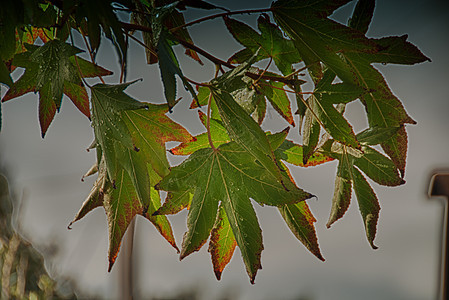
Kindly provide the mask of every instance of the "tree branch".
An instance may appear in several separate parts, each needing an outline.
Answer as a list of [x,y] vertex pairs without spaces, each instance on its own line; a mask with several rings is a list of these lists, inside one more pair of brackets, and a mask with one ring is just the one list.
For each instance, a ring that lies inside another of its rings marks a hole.
[[271,8],[267,8],[263,9],[245,10],[226,12],[208,16],[189,22],[177,27],[170,29],[170,32],[173,32],[183,28],[186,27],[206,21],[225,16],[233,15],[238,14],[262,13],[271,11]]

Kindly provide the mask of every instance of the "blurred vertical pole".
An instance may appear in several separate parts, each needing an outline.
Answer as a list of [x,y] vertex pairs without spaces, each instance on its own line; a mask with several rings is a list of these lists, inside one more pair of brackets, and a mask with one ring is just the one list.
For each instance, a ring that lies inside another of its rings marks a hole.
[[448,225],[449,202],[449,172],[444,173],[440,172],[436,172],[431,178],[429,188],[429,197],[440,197],[444,199],[444,212],[443,221],[442,236],[441,249],[440,266],[441,266],[439,279],[439,299],[444,300],[448,299],[448,295],[449,273],[449,257],[448,240],[449,234]]
[[125,234],[122,247],[122,258],[120,266],[119,285],[121,290],[120,293],[122,300],[129,300],[133,299],[133,245],[136,217],[131,222]]

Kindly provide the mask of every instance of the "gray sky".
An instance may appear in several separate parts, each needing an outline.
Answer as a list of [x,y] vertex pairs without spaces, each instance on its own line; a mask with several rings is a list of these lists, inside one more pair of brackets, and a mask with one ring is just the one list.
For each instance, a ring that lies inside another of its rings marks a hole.
[[[443,1],[384,1],[378,1],[372,26],[367,35],[374,37],[408,34],[411,42],[417,45],[433,62],[410,67],[396,66],[377,66],[384,75],[394,93],[401,99],[410,115],[419,123],[415,126],[408,126],[409,146],[405,185],[395,188],[381,187],[372,182],[382,206],[376,242],[379,250],[373,251],[366,240],[361,218],[355,200],[344,218],[327,230],[325,226],[330,210],[336,166],[333,162],[321,167],[294,170],[293,174],[299,186],[318,196],[318,200],[310,200],[309,205],[318,221],[316,225],[320,246],[326,261],[321,263],[293,237],[274,208],[255,206],[261,223],[265,249],[262,254],[262,270],[258,273],[255,286],[250,284],[238,249],[219,282],[214,277],[207,246],[180,262],[176,253],[146,220],[138,218],[135,249],[138,258],[139,282],[143,295],[174,295],[177,291],[191,287],[201,287],[206,300],[229,292],[240,299],[294,299],[301,295],[316,299],[431,299],[435,297],[442,207],[438,201],[427,200],[426,193],[430,172],[435,168],[449,168],[449,122],[446,115],[449,111],[447,91],[449,42],[447,10],[449,6]],[[2,104],[3,128],[0,134],[1,160],[9,167],[17,191],[26,195],[21,221],[22,231],[31,241],[43,246],[54,237],[59,243],[60,251],[55,260],[48,262],[51,271],[74,277],[82,288],[109,298],[117,298],[120,255],[111,273],[107,273],[107,225],[103,208],[96,209],[72,227],[70,232],[66,228],[90,190],[94,177],[81,184],[80,178],[95,160],[95,153],[84,151],[93,139],[92,129],[87,119],[65,98],[61,110],[50,127],[44,140],[40,136],[37,115],[37,98],[32,94]],[[135,47],[130,50],[130,80],[143,77],[143,81],[128,88],[129,94],[139,100],[164,103],[158,67],[142,65],[143,52]],[[218,57],[226,59],[241,47],[231,40],[221,21],[217,20],[193,27],[191,33],[195,42],[201,47],[215,52]],[[194,119],[198,113],[184,109],[190,104],[190,97],[180,90],[184,99],[170,117],[182,123],[195,135],[202,129]],[[194,80],[205,81],[211,77],[214,67],[205,60],[206,66],[201,68],[180,56],[183,71]],[[354,122],[356,131],[363,130],[367,123],[359,115],[362,111],[360,102],[349,105],[347,115]],[[105,40],[98,57],[99,63],[119,73],[108,44]],[[186,212],[170,217],[178,244],[186,227]],[[268,125],[276,131],[288,125],[277,117],[272,108]],[[215,2],[238,10],[242,2],[248,7],[255,7],[249,1]],[[341,21],[353,10],[351,3],[334,16]],[[267,7],[271,1],[253,1],[259,7]],[[114,74],[108,82],[118,82],[118,77]],[[254,18],[238,18],[254,24]],[[200,15],[195,13],[187,17],[193,20]]]

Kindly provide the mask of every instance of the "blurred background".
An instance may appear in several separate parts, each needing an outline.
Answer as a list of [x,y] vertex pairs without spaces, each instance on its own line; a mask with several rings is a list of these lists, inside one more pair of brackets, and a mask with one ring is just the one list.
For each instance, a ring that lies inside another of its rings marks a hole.
[[[435,299],[437,291],[442,213],[442,202],[426,197],[430,174],[436,168],[449,168],[449,102],[447,90],[449,59],[449,19],[447,15],[449,3],[443,0],[412,1],[398,0],[379,0],[368,36],[377,37],[408,34],[409,38],[433,62],[412,66],[376,65],[386,78],[393,92],[400,98],[409,114],[419,123],[415,126],[408,126],[409,148],[405,179],[407,184],[394,188],[381,187],[372,182],[382,207],[375,244],[380,248],[373,251],[366,240],[362,220],[356,203],[352,203],[346,215],[329,229],[325,227],[330,211],[337,163],[332,162],[320,167],[291,169],[298,185],[319,197],[308,202],[317,220],[316,228],[321,249],[326,261],[321,262],[308,252],[292,235],[275,208],[255,206],[263,232],[265,250],[262,254],[262,270],[258,273],[255,285],[250,284],[238,249],[219,282],[215,279],[207,246],[180,262],[177,253],[158,233],[152,225],[142,218],[137,218],[134,240],[133,264],[134,268],[134,297],[138,299],[300,299]],[[79,298],[120,299],[120,265],[125,255],[120,255],[111,273],[107,273],[107,225],[104,209],[96,209],[74,225],[71,231],[66,228],[90,191],[94,177],[81,182],[81,177],[95,161],[95,152],[85,152],[93,139],[93,132],[89,122],[67,99],[49,129],[45,139],[41,139],[37,115],[37,97],[33,93],[2,104],[3,127],[0,133],[0,167],[7,172],[11,190],[20,205],[20,233],[44,255],[49,275],[70,278]],[[143,81],[130,86],[127,92],[137,100],[164,103],[163,90],[157,66],[144,65],[144,50],[131,42],[128,81],[143,77]],[[191,27],[190,32],[196,45],[225,60],[242,47],[233,41],[220,18]],[[197,120],[197,111],[188,109],[192,98],[180,88],[179,95],[184,98],[169,116],[184,125],[193,135],[205,131]],[[180,46],[177,51],[184,74],[193,80],[206,81],[213,77],[214,66],[204,59],[204,68],[183,55]],[[106,82],[117,83],[119,74],[117,60],[108,40],[103,40],[97,57],[98,63],[115,72]],[[362,105],[357,101],[348,106],[346,116],[353,122],[356,133],[367,127]],[[231,10],[268,7],[272,1],[208,1]],[[289,125],[270,107],[264,127],[276,132]],[[186,228],[186,211],[170,217],[179,246]],[[354,1],[335,12],[334,19],[345,23],[353,11]],[[193,10],[186,14],[186,20],[194,20],[206,14],[202,11]],[[234,17],[255,26],[258,15]],[[290,138],[299,140],[298,129],[292,129]],[[170,157],[172,164],[178,164],[182,158]],[[2,96],[7,90],[2,86]]]

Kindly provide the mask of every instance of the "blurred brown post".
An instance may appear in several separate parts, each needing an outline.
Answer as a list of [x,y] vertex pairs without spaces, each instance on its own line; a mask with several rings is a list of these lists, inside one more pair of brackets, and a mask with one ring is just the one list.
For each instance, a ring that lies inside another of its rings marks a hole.
[[121,298],[119,299],[126,300],[132,300],[133,298],[133,244],[135,228],[135,224],[136,220],[134,218],[129,225],[124,237],[122,245],[122,258],[120,266],[120,271],[119,282]]
[[448,270],[449,264],[448,238],[449,234],[448,226],[449,194],[449,171],[444,172],[438,172],[434,173],[431,177],[429,188],[429,193],[428,191],[430,197],[439,197],[443,199],[444,211],[442,234],[442,244],[441,242],[442,250],[440,259],[441,267],[439,278],[439,299],[444,300],[448,299],[448,292],[447,294],[449,279],[449,274]]

